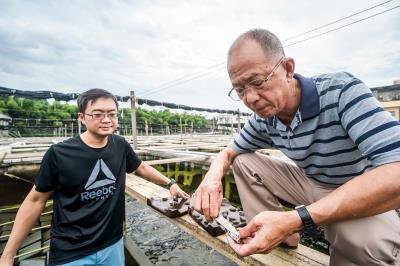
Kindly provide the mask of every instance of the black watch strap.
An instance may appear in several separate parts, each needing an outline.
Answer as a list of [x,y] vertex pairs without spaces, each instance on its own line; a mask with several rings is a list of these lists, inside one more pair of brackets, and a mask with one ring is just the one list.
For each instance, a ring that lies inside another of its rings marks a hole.
[[304,205],[300,205],[300,206],[295,207],[301,219],[304,226],[304,233],[310,236],[314,236],[318,235],[319,231],[318,231],[317,227],[311,217],[311,216],[308,211]]
[[171,186],[177,183],[176,180],[172,179],[171,179],[169,183],[167,184],[168,188],[171,188]]

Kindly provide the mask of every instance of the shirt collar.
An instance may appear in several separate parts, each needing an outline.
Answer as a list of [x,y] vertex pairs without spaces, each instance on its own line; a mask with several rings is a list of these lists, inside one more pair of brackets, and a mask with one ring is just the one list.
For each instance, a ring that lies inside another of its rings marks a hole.
[[301,95],[300,106],[299,108],[302,120],[303,120],[316,116],[319,112],[320,110],[319,95],[313,79],[311,78],[304,77],[299,74],[295,74],[294,77],[299,81],[301,89]]
[[[295,115],[300,115],[302,121],[303,120],[316,116],[320,110],[319,95],[313,79],[312,78],[308,78],[296,73],[293,77],[298,80],[300,84],[301,93],[300,106],[298,111]],[[272,127],[276,128],[278,118],[275,116],[265,119],[268,125],[272,126]]]

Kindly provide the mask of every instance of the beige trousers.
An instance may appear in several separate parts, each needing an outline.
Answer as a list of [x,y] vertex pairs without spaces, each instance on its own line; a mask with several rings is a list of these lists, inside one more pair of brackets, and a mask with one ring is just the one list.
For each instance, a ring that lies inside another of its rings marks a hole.
[[[304,171],[297,166],[275,158],[255,153],[241,154],[236,158],[232,167],[234,172],[235,179],[239,194],[246,217],[249,220],[260,212],[267,210],[276,210],[281,211],[282,207],[277,198],[281,199],[294,205],[308,205],[320,199],[335,189],[335,187],[324,186],[315,182],[306,176]],[[400,219],[395,211],[390,211],[379,215],[335,223],[325,226],[325,237],[330,243],[330,265],[335,266],[360,265],[400,265]]]

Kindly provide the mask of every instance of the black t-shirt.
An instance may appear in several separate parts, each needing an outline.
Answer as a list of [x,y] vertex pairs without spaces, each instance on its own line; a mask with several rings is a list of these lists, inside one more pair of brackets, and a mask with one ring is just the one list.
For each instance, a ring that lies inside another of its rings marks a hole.
[[37,191],[42,192],[54,191],[54,200],[50,247],[50,263],[63,264],[81,258],[106,247],[119,240],[123,234],[123,222],[125,218],[125,203],[124,196],[126,172],[131,173],[142,163],[129,144],[124,138],[116,135],[110,135],[106,146],[102,148],[91,148],[84,143],[79,136],[51,146],[43,158],[39,173],[35,183]]

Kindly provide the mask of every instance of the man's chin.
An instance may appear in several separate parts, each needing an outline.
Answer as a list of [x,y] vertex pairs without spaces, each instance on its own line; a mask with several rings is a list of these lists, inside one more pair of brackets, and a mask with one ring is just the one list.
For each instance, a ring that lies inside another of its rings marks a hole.
[[269,118],[274,116],[275,114],[273,112],[269,112],[262,110],[257,112],[256,110],[255,112],[259,117],[264,118]]
[[96,132],[98,133],[97,134],[100,136],[107,136],[113,134],[113,130],[100,130]]
[[275,114],[273,106],[267,105],[262,108],[257,109],[255,110],[251,108],[259,117],[266,118],[273,117]]

